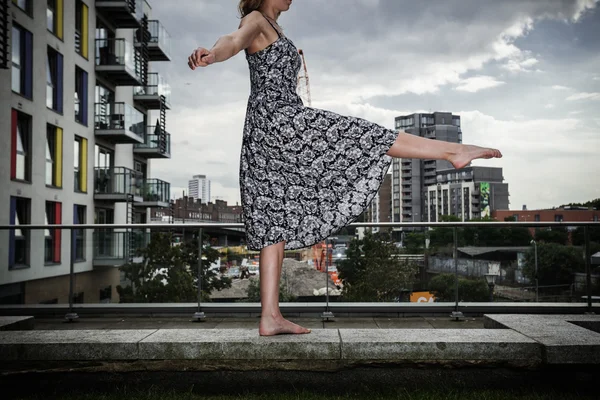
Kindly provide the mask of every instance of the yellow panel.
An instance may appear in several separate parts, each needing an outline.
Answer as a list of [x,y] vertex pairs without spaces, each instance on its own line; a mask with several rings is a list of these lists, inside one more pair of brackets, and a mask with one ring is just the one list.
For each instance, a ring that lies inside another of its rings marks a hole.
[[56,11],[55,9],[56,16],[55,14],[56,22],[56,36],[60,38],[61,39],[63,39],[63,35],[64,15],[63,0],[56,0]]
[[88,6],[82,3],[82,44],[81,50],[82,52],[82,56],[86,58],[88,57],[88,43],[89,39],[88,32]]
[[87,187],[88,157],[88,140],[83,138],[81,139],[80,160],[80,187],[82,192],[87,193]]
[[63,132],[62,128],[56,128],[55,153],[56,157],[55,158],[55,181],[56,187],[62,187],[62,178],[63,156]]

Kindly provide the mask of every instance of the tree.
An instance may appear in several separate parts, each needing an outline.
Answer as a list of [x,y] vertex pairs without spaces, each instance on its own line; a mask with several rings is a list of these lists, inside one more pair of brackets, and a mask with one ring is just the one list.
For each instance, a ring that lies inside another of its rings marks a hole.
[[420,232],[410,232],[405,235],[403,243],[404,247],[404,252],[407,254],[423,254],[423,249],[425,245],[425,234]]
[[[144,248],[138,249],[136,253],[143,260],[139,263],[130,263],[120,268],[131,285],[124,287],[120,285],[117,288],[122,303],[134,302],[145,303],[192,302],[197,300],[197,285],[198,245],[196,241],[189,241],[178,244],[172,243],[170,235],[162,233],[153,233],[149,244]],[[218,251],[205,244],[203,248],[202,277],[202,301],[209,301],[212,291],[231,287],[231,279],[224,277],[219,278],[217,272],[208,268],[219,256]]]
[[590,207],[597,209],[600,209],[600,197],[596,199],[582,203],[570,203],[566,205],[562,205],[558,208],[564,208],[568,206]]
[[535,240],[540,242],[549,243],[554,243],[563,245],[567,245],[569,240],[569,235],[565,227],[553,227],[550,229],[540,229],[536,230],[535,235]]
[[355,239],[351,241],[346,252],[346,259],[341,261],[337,265],[339,276],[344,285],[342,297],[351,301],[397,301],[405,291],[412,287],[418,268],[415,264],[405,262],[393,256],[397,250],[393,244],[379,241],[368,231],[363,238],[359,240]]
[[[572,276],[574,272],[585,272],[585,264],[581,248],[560,245],[555,243],[540,243],[537,245],[538,251],[538,281],[540,285],[550,285],[571,284],[573,280]],[[525,260],[525,265],[523,271],[524,275],[533,281],[535,278],[535,255],[533,247],[526,253]]]
[[[462,277],[459,277],[458,281],[459,301],[467,301],[478,302],[489,301],[489,289],[487,284],[483,278],[477,279],[470,279]],[[435,294],[436,300],[442,302],[455,301],[456,279],[455,274],[445,273],[444,274],[440,274],[431,279],[429,285],[429,290]]]

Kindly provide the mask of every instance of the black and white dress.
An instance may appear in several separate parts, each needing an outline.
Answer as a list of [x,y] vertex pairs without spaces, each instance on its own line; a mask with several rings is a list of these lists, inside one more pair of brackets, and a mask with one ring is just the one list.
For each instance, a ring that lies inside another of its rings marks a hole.
[[356,219],[373,200],[393,159],[386,154],[396,139],[397,132],[359,118],[342,116],[332,112],[305,106],[296,91],[298,74],[301,66],[301,59],[294,44],[274,27],[280,38],[261,51],[246,55],[250,70],[251,88],[247,109],[240,160],[240,189],[248,249],[255,250],[283,241],[286,249],[296,249],[310,246],[325,239]]

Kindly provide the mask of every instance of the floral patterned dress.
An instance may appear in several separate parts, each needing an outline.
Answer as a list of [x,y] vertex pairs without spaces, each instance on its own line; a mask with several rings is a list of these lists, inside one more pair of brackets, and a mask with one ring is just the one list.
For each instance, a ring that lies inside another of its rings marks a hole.
[[240,159],[240,189],[248,249],[256,250],[285,240],[285,249],[296,249],[310,246],[325,239],[356,219],[373,200],[383,181],[391,162],[391,157],[386,154],[397,137],[397,132],[359,118],[342,116],[332,112],[304,106],[296,90],[297,78],[301,65],[301,60],[295,45],[274,27],[280,37],[265,49],[246,55],[250,70],[251,90],[248,103]]

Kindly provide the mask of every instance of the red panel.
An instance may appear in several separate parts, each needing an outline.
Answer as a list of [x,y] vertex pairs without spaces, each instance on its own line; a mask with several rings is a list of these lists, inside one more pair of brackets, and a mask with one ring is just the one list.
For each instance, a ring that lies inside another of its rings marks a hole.
[[[58,263],[61,261],[61,229],[55,229],[54,238],[53,262]],[[55,224],[62,224],[62,203],[55,203]]]
[[11,153],[10,168],[11,179],[16,179],[16,164],[17,156],[16,152],[17,148],[17,111],[13,109],[11,116]]

